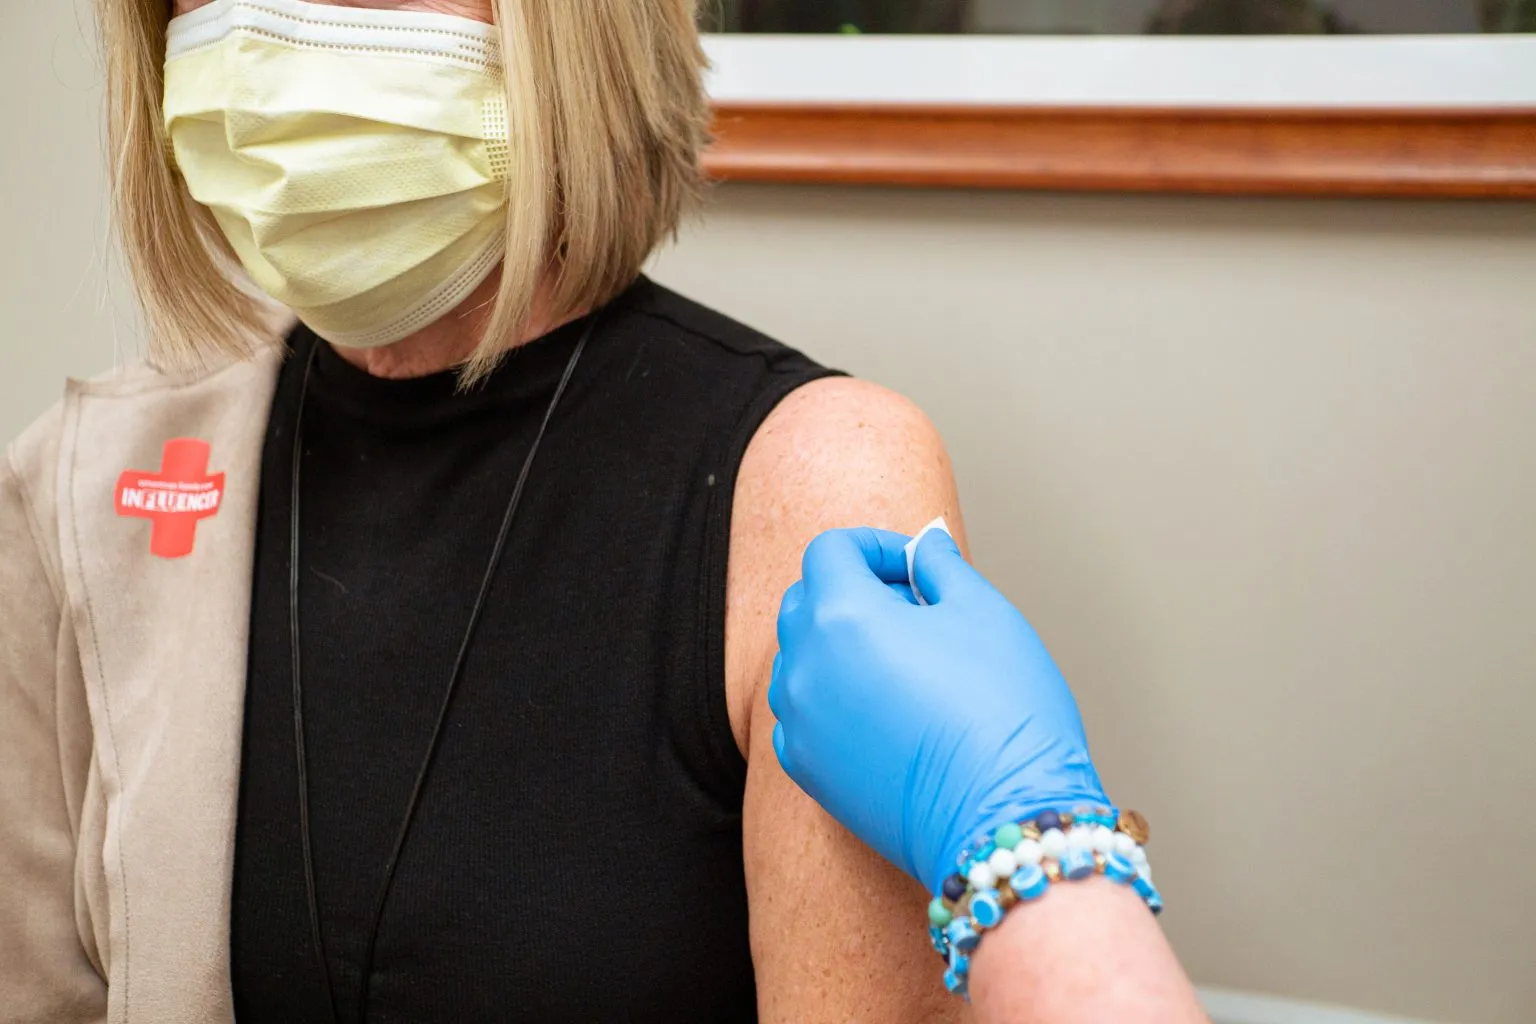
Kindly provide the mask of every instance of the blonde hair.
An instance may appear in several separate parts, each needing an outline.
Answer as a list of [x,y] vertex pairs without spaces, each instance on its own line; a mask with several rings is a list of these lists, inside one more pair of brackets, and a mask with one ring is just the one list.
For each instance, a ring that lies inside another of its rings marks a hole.
[[[464,370],[469,381],[489,371],[529,320],[539,280],[554,271],[541,311],[557,323],[611,300],[636,277],[653,250],[671,234],[703,188],[699,157],[707,140],[709,113],[701,76],[706,65],[695,24],[697,0],[608,0],[596,4],[566,0],[492,0],[503,49],[512,145],[505,263],[485,336]],[[210,212],[194,201],[170,162],[162,114],[168,0],[95,0],[107,58],[108,138],[117,225],[150,334],[150,358],[163,368],[180,371],[202,368],[222,357],[246,358],[271,339],[271,306],[254,294]]]

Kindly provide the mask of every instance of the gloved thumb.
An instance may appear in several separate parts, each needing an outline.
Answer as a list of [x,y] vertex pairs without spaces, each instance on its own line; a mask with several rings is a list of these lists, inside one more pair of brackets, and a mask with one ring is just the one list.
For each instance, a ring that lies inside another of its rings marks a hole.
[[802,577],[807,587],[814,589],[839,583],[907,583],[904,547],[908,541],[907,537],[893,532],[865,527],[828,530],[814,539],[807,548],[802,561]]
[[913,576],[918,589],[929,604],[939,604],[948,599],[957,597],[973,584],[979,577],[975,570],[965,561],[951,535],[942,530],[931,530],[921,539],[913,559]]

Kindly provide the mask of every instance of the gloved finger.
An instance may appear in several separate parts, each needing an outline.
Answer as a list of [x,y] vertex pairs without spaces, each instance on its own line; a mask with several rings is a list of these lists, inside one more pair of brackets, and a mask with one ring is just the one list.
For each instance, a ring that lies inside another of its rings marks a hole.
[[787,643],[793,617],[803,604],[805,596],[805,585],[803,580],[798,580],[786,590],[781,602],[776,624],[778,640],[781,648]]
[[911,538],[894,532],[865,527],[827,531],[814,539],[808,547],[802,562],[802,575],[809,587],[818,588],[834,581],[854,583],[877,581],[887,583],[908,582],[904,548]]
[[786,773],[790,773],[790,767],[787,760],[786,743],[783,725],[776,723],[772,737],[775,752],[781,766]]
[[889,590],[903,601],[908,604],[915,606],[919,604],[916,597],[907,583],[887,583],[886,585]]
[[787,588],[781,600],[779,615],[781,616],[793,614],[804,600],[805,592],[805,585],[804,580],[797,580]]
[[930,605],[942,604],[947,595],[952,599],[971,587],[982,577],[963,558],[954,539],[944,530],[931,530],[921,541],[914,555],[912,573],[918,588]]
[[784,687],[781,680],[782,658],[782,650],[774,656],[770,685],[768,693],[768,703],[771,711],[776,718],[782,718],[786,712]]

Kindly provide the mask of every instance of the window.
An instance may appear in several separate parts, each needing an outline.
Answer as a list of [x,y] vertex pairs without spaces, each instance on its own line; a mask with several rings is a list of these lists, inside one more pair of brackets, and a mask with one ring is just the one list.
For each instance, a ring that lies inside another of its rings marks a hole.
[[1536,0],[704,0],[717,122],[708,168],[719,177],[744,180],[978,187],[1280,194],[1536,198]]
[[1536,0],[706,0],[708,28],[735,33],[957,34],[1132,35],[1452,34],[1491,32],[1536,32]]

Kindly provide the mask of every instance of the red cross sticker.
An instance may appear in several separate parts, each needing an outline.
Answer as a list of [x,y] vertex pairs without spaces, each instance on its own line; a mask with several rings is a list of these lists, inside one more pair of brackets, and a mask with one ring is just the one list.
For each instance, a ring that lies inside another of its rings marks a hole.
[[161,471],[126,470],[119,478],[115,494],[115,505],[118,516],[149,519],[152,524],[150,551],[156,556],[171,559],[183,557],[193,552],[197,523],[218,513],[223,496],[225,475],[221,473],[208,475],[211,446],[202,440],[184,438],[167,441],[164,446]]

